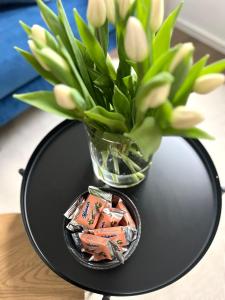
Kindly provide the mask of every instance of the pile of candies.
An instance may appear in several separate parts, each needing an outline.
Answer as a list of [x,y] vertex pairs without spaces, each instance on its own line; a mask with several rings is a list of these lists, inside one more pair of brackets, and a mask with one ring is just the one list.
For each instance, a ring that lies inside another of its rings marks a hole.
[[116,195],[104,191],[91,185],[88,189],[89,193],[85,200],[82,196],[76,200],[72,206],[67,211],[64,216],[71,221],[67,224],[67,229],[71,231],[72,238],[76,246],[81,252],[87,252],[90,256],[89,261],[112,260],[116,258],[122,263],[124,263],[124,254],[128,249],[129,244],[136,239],[137,235],[136,225],[131,216],[122,199]]

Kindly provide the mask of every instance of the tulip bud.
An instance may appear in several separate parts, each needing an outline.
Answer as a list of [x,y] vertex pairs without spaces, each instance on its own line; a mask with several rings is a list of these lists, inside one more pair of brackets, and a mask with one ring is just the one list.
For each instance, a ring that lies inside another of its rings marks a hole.
[[115,0],[105,0],[106,12],[107,17],[109,21],[113,24],[115,23]]
[[169,70],[172,73],[176,68],[182,61],[187,55],[194,51],[194,45],[191,43],[184,43],[179,49],[175,55],[170,65]]
[[141,23],[137,18],[133,17],[129,17],[127,24],[124,42],[125,43],[124,45],[126,53],[129,58],[130,59],[135,62],[141,62],[147,57],[148,53],[148,44],[146,35]]
[[151,4],[151,8],[150,25],[151,29],[153,32],[157,32],[162,24],[164,16],[164,0],[152,0]]
[[179,106],[175,108],[172,114],[171,121],[171,126],[176,129],[188,129],[193,127],[204,120],[203,116],[198,112],[192,110],[184,106]]
[[143,101],[143,105],[141,109],[142,111],[146,111],[149,108],[155,108],[163,104],[167,99],[169,95],[171,85],[167,83],[166,84],[153,88],[149,93],[144,99]]
[[87,14],[87,18],[91,25],[96,28],[100,27],[105,23],[106,19],[106,6],[104,0],[89,0],[88,3]]
[[225,83],[225,75],[216,73],[215,74],[211,74],[200,76],[196,81],[194,86],[194,90],[195,92],[200,94],[204,94],[208,93],[212,91],[218,87]]
[[117,0],[119,5],[119,13],[121,18],[124,19],[126,16],[131,6],[135,0]]
[[31,37],[35,40],[36,40],[41,43],[44,44],[48,43],[47,42],[46,34],[46,30],[42,27],[38,25],[33,25],[31,28]]
[[69,67],[67,63],[63,57],[61,56],[55,51],[50,48],[46,48],[48,47],[41,49],[40,53],[44,55],[44,57],[45,57],[56,65],[63,69],[65,71],[69,71]]
[[54,93],[57,104],[62,107],[69,110],[73,110],[76,108],[76,104],[75,104],[71,95],[71,88],[63,84],[57,84],[59,85],[55,85],[54,89]]
[[43,62],[42,58],[38,55],[37,50],[37,49],[34,42],[32,40],[28,40],[28,44],[32,53],[38,62],[44,69],[48,71],[50,70],[48,66]]

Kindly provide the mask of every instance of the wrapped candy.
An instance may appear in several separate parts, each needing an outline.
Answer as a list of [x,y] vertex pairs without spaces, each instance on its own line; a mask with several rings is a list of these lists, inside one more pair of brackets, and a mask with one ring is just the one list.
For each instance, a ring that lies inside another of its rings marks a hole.
[[110,227],[117,226],[122,219],[124,215],[124,212],[118,209],[114,208],[108,209],[110,208],[105,208],[102,212],[101,214],[98,222],[96,228],[105,228]]
[[[75,230],[80,228],[81,227],[90,229],[94,229],[96,226],[101,213],[105,207],[109,207],[110,204],[111,206],[111,201],[100,198],[99,197],[92,194],[89,194],[86,200],[78,201],[80,205],[73,204],[69,210],[67,211],[65,215],[72,217],[72,220],[68,223],[67,228],[72,231],[76,231]],[[74,211],[74,213],[71,212]]]
[[103,228],[99,229],[89,230],[88,232],[97,236],[98,236],[110,239],[111,241],[116,243],[117,244],[119,248],[126,246],[128,246],[136,237],[136,229],[134,229],[130,227],[116,226],[118,227]]
[[136,225],[128,210],[121,199],[120,198],[116,207],[117,208],[123,211],[124,211],[124,215],[120,223],[120,225],[125,226],[129,226],[133,228],[136,228]]
[[97,236],[89,234],[84,233],[80,233],[79,235],[83,249],[82,251],[84,251],[90,254],[97,254],[104,258],[102,259],[107,259],[112,260],[114,257],[114,253],[111,244],[109,240],[102,237]]

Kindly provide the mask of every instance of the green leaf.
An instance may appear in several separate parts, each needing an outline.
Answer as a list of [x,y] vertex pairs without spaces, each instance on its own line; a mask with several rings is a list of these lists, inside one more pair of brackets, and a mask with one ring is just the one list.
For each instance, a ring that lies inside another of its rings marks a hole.
[[67,49],[71,56],[73,56],[73,52],[69,41],[67,37],[67,35],[62,25],[61,24],[59,19],[57,15],[41,0],[37,0],[37,3],[39,7],[41,14],[45,22],[49,28],[55,36],[60,36],[61,40],[62,40],[64,45]]
[[76,42],[80,50],[80,52],[81,52],[85,62],[85,66],[86,65],[90,68],[94,68],[94,63],[90,56],[89,55],[86,49],[86,48],[82,42],[76,39]]
[[31,34],[31,29],[27,24],[20,20],[19,22],[21,26],[27,34],[29,37]]
[[180,12],[183,5],[182,1],[171,13],[167,18],[161,27],[156,36],[153,42],[153,61],[154,61],[159,57],[169,50],[171,41],[171,39],[176,20]]
[[173,73],[174,79],[174,81],[171,87],[170,96],[169,94],[169,99],[173,99],[175,95],[184,81],[188,73],[189,72],[193,62],[193,54],[191,53],[185,57],[182,61],[183,62],[179,63]]
[[125,86],[128,91],[131,98],[133,98],[134,97],[137,85],[137,78],[135,73],[134,75],[130,75],[123,78],[122,79]]
[[117,86],[114,87],[113,104],[115,111],[123,115],[127,121],[128,125],[130,125],[130,121],[131,113],[130,103],[127,97],[121,92]]
[[58,39],[58,40],[61,47],[61,51],[63,55],[66,59],[70,66],[73,72],[75,78],[74,79],[75,83],[76,81],[76,89],[77,89],[82,92],[83,95],[87,102],[87,107],[90,108],[95,105],[94,104],[94,103],[80,75],[72,59],[67,50],[64,46],[59,36]]
[[88,53],[92,58],[96,65],[103,73],[104,74],[108,75],[108,69],[106,63],[105,55],[103,50],[92,32],[88,26],[83,20],[75,8],[74,11],[74,15],[78,29],[81,38],[83,42],[86,47]]
[[64,9],[61,0],[57,0],[58,11],[59,15],[59,19],[61,23],[64,28],[66,34],[72,48],[75,60],[75,64],[80,72],[83,80],[85,83],[86,87],[92,96],[94,97],[94,92],[92,84],[86,67],[85,62],[79,47],[74,36],[71,28],[69,23]]
[[141,22],[146,33],[147,38],[148,42],[149,50],[149,55],[142,64],[143,69],[145,74],[152,62],[152,53],[153,41],[154,33],[151,32],[150,24],[151,10],[151,0],[143,0],[141,1],[136,1],[137,11],[137,17],[140,21]]
[[151,4],[151,0],[143,0],[141,1],[137,1],[136,6],[137,4],[137,17],[141,22],[143,26],[147,31],[148,26],[149,28],[150,20]]
[[210,56],[206,55],[196,63],[193,65],[185,79],[182,85],[175,95],[175,96],[172,100],[171,98],[172,103],[176,106],[181,105],[185,105],[187,101],[189,94],[192,92],[193,86],[201,71],[204,67],[209,57]]
[[181,136],[189,138],[194,138],[205,139],[214,140],[214,137],[213,137],[204,131],[196,127],[189,129],[178,130],[180,129],[178,129],[168,128],[164,130],[163,129],[163,134],[167,136]]
[[106,58],[106,63],[108,70],[109,77],[114,81],[115,81],[117,76],[116,73],[114,66],[109,55],[107,55]]
[[76,118],[76,114],[72,111],[71,111],[64,109],[57,105],[53,92],[45,91],[37,91],[39,92],[35,92],[24,94],[14,94],[13,97],[33,106],[49,113],[53,113],[61,116],[68,119],[74,119]]
[[56,84],[60,83],[60,81],[51,73],[47,71],[43,68],[42,67],[37,61],[32,54],[24,50],[17,47],[15,47],[16,51],[17,51],[24,57],[27,62],[31,64],[34,69],[47,81],[53,85]]
[[117,133],[126,132],[127,130],[124,117],[120,114],[116,112],[109,112],[105,109],[103,107],[97,106],[88,111],[85,111],[85,114],[88,118],[90,120],[104,126],[109,130],[115,133]]
[[106,57],[107,54],[108,46],[109,37],[108,22],[107,20],[104,25],[100,27],[95,29],[96,35],[97,38],[99,42],[102,47]]
[[200,76],[212,73],[219,73],[224,71],[225,69],[225,59],[221,59],[223,60],[220,60],[214,63],[207,66],[200,72]]
[[170,122],[173,110],[173,107],[170,101],[166,101],[159,107],[155,116],[155,117],[161,128],[166,128]]
[[169,70],[168,69],[168,67],[173,58],[177,52],[178,48],[179,47],[175,47],[170,49],[157,59],[149,69],[145,75],[142,81],[142,83],[147,83],[153,77],[160,72]]
[[130,133],[124,134],[136,143],[140,149],[143,155],[145,160],[147,161],[151,155],[153,155],[160,145],[162,137],[161,131],[159,127],[156,123],[154,118],[152,117],[146,117],[141,125],[138,127],[133,128]]
[[110,81],[108,76],[102,75],[99,76],[93,81],[96,86],[101,87],[107,87],[111,86],[111,81]]

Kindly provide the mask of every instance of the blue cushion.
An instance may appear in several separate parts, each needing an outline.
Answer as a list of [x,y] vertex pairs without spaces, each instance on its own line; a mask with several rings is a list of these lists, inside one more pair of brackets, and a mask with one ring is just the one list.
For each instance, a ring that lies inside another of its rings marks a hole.
[[[19,5],[25,5],[36,4],[36,0],[0,0],[0,6],[6,6],[18,4]],[[47,2],[51,0],[49,0],[44,0],[44,2]]]
[[[6,96],[25,84],[38,76],[34,69],[12,48],[15,46],[28,50],[27,39],[26,35],[17,21],[22,20],[29,25],[38,24],[44,26],[44,23],[41,18],[37,5],[30,5],[32,6],[13,7],[9,10],[1,9],[0,16],[0,35],[1,39],[0,48],[0,81],[1,85],[0,92],[0,100]],[[81,15],[85,18],[86,12],[87,0],[64,0],[63,3],[72,27],[76,36],[78,36],[74,21],[72,9],[76,6]],[[56,11],[56,5],[55,1],[50,1],[48,5]]]
[[[18,115],[29,107],[29,105],[17,100],[13,99],[11,95],[10,96],[3,98],[5,99],[0,100],[0,125],[4,125],[5,124],[16,116]],[[38,90],[48,90],[52,89],[52,86],[40,77],[37,77],[37,78],[28,83],[23,87],[17,90],[16,93],[23,93],[30,92]]]

